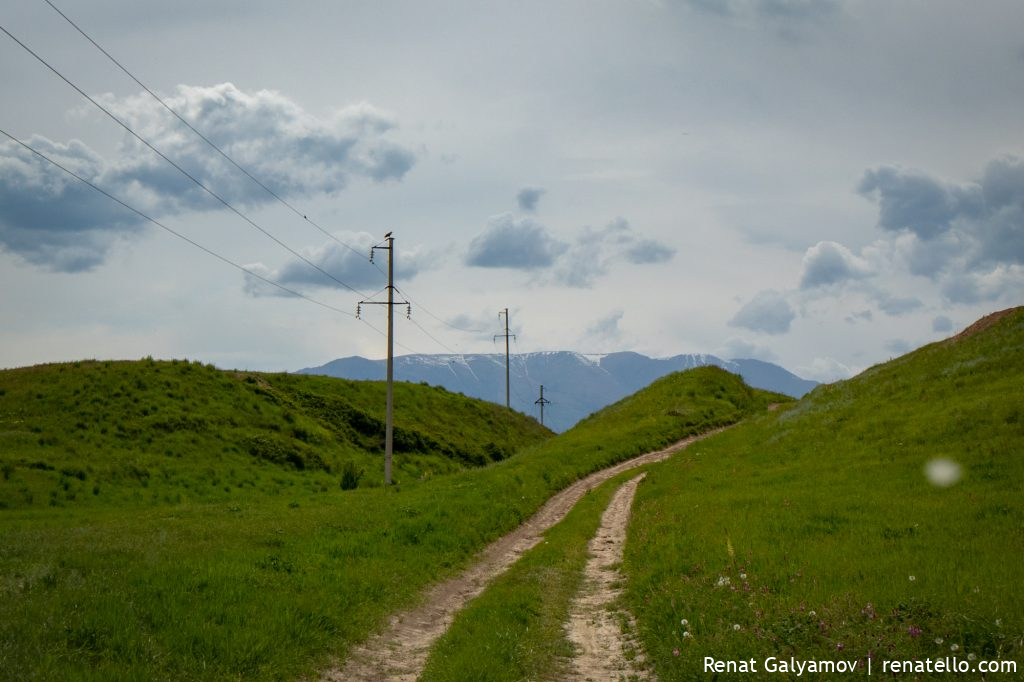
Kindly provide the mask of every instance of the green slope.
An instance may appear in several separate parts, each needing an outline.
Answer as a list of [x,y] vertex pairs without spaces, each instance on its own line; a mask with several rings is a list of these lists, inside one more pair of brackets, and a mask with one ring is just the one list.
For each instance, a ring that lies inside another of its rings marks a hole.
[[[668,377],[647,391],[609,408],[568,433],[545,440],[532,421],[511,419],[504,410],[421,386],[396,386],[396,421],[416,447],[399,457],[401,486],[341,490],[339,469],[349,460],[379,472],[379,454],[366,451],[380,435],[361,422],[380,423],[381,385],[305,376],[235,374],[193,364],[145,362],[50,366],[0,373],[4,507],[0,515],[0,680],[229,679],[271,680],[309,677],[382,624],[390,612],[414,602],[426,584],[462,569],[480,548],[525,520],[555,491],[597,468],[762,409],[772,397],[745,387],[737,378],[713,367]],[[502,460],[460,470],[461,453]],[[511,446],[533,440],[514,456],[503,457]]]
[[[384,385],[379,382],[356,382],[312,376],[221,371],[197,362],[144,360],[139,362],[80,362],[0,371],[0,505],[8,508],[37,505],[107,505],[126,499],[156,502],[229,499],[245,488],[271,490],[298,485],[314,489],[338,487],[345,466],[366,472],[362,485],[381,485],[384,432]],[[396,479],[408,481],[503,459],[516,449],[553,435],[532,419],[488,403],[449,393],[443,389],[398,383],[395,388],[394,440]]]
[[[765,658],[872,662],[876,674],[885,660],[933,659],[958,656],[967,666],[984,659],[1021,659],[1024,626],[1024,564],[1024,340],[1024,309],[984,319],[958,338],[925,347],[844,382],[820,387],[794,406],[728,431],[653,469],[637,497],[626,557],[630,604],[637,614],[644,643],[661,680],[704,678],[704,659],[755,660],[763,677]],[[928,478],[930,467],[961,473],[958,481]]]

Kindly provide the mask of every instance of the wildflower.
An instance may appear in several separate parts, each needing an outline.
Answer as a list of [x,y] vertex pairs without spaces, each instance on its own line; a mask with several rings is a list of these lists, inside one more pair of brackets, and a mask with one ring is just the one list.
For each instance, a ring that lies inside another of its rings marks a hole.
[[915,625],[910,625],[908,629],[908,634],[912,637],[916,638],[922,634],[922,629]]
[[955,643],[954,643],[950,645],[950,650],[953,652],[957,652],[959,649],[959,645]]
[[1002,622],[1001,618],[997,618],[995,621],[995,625],[998,627],[1001,627],[1002,623]]
[[731,579],[727,576],[720,576],[716,583],[716,587],[722,587],[731,584]]
[[977,656],[973,653],[969,653],[967,657],[969,661],[973,661],[976,660]]
[[733,630],[735,631],[739,631],[741,628],[742,627],[738,624],[734,624],[733,626]]
[[939,645],[943,644],[944,641],[942,637],[938,637],[934,640],[935,642],[935,644]]
[[916,577],[914,575],[910,575],[909,577],[909,581],[912,582],[916,581]]
[[812,610],[807,614],[812,618],[816,617],[816,612],[813,610]]
[[745,573],[741,573],[740,572],[739,577],[741,580],[745,580],[747,579],[747,575]]
[[673,656],[677,657],[680,655],[680,651],[679,648],[674,648],[673,651]]
[[842,642],[836,644],[836,650],[840,652],[843,651],[845,647],[844,646]]
[[684,631],[682,635],[684,639],[691,638],[692,636],[690,632],[688,631]]
[[687,626],[688,624],[688,620],[684,618],[684,619],[681,620],[681,625],[683,626]]

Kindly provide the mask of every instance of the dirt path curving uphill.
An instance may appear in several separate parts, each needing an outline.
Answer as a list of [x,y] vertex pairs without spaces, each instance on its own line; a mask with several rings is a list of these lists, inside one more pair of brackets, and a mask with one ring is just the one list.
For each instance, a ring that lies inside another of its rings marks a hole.
[[644,657],[636,640],[623,632],[622,621],[629,623],[629,631],[635,631],[635,624],[630,613],[614,610],[614,603],[621,594],[621,574],[617,568],[622,560],[632,504],[638,484],[647,474],[643,473],[624,484],[616,492],[601,518],[601,525],[588,546],[590,554],[585,570],[584,584],[571,606],[569,620],[566,626],[568,638],[576,647],[576,654],[573,660],[574,675],[571,680],[603,682],[624,679],[634,680],[653,679],[652,675],[644,670]]
[[594,473],[565,488],[547,501],[536,514],[515,530],[492,543],[482,551],[475,563],[462,573],[428,589],[420,606],[393,615],[387,627],[354,649],[342,666],[322,673],[321,682],[413,682],[423,670],[431,645],[447,630],[457,613],[467,602],[481,593],[489,582],[508,568],[523,554],[539,542],[543,533],[564,518],[580,498],[589,490],[617,474],[642,465],[663,460],[691,443],[724,430],[718,429],[685,439],[661,450],[645,454]]

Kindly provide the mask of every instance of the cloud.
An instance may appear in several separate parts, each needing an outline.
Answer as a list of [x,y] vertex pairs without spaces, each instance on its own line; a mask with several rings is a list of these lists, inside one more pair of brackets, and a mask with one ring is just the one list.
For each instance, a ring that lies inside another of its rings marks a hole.
[[466,264],[481,267],[505,267],[538,272],[550,269],[554,282],[577,288],[590,288],[599,277],[607,274],[615,263],[622,261],[637,265],[664,263],[674,256],[675,250],[659,241],[641,236],[624,218],[616,218],[603,228],[583,227],[571,243],[557,238],[543,225],[531,217],[517,217],[507,213],[491,218],[486,229],[471,241],[465,260]]
[[596,321],[586,329],[585,337],[597,337],[602,340],[613,340],[621,337],[620,323],[624,315],[624,310],[617,310]]
[[535,212],[538,203],[543,194],[547,191],[537,187],[525,187],[518,192],[517,197],[518,206],[521,211],[530,212]]
[[773,290],[767,290],[759,293],[746,303],[728,323],[731,326],[743,327],[750,330],[774,335],[789,332],[791,323],[797,316],[783,295]]
[[[58,272],[76,272],[90,270],[101,264],[118,239],[140,232],[145,220],[13,142],[0,142],[0,248],[17,254],[30,263]],[[43,137],[34,136],[26,140],[28,144],[74,173],[92,181],[99,179],[105,171],[105,162],[81,142],[73,140],[67,144],[55,143]]]
[[581,288],[589,288],[598,277],[607,273],[614,262],[621,260],[638,265],[656,264],[670,261],[676,250],[656,240],[642,237],[632,227],[626,219],[618,217],[600,230],[584,227],[574,244],[561,258],[556,269],[556,279],[565,285]]
[[854,369],[831,357],[815,357],[810,365],[798,367],[795,372],[799,376],[823,383],[829,383],[850,378],[856,373]]
[[896,356],[901,356],[909,352],[913,348],[906,340],[899,339],[888,340],[884,345],[885,349]]
[[874,291],[871,296],[883,312],[890,316],[901,316],[920,309],[924,307],[924,303],[915,297],[903,297],[895,296],[883,291]]
[[944,333],[952,331],[953,327],[953,322],[948,316],[941,315],[934,318],[932,322],[932,329],[936,332]]
[[[164,100],[281,198],[342,191],[355,176],[378,182],[401,179],[416,161],[412,152],[390,141],[386,134],[396,126],[389,116],[365,103],[341,109],[323,120],[312,116],[282,94],[265,90],[248,93],[226,83],[210,87],[181,86]],[[138,232],[144,220],[9,141],[0,145],[0,247],[17,254],[29,262],[56,271],[73,272],[98,267],[117,240]],[[115,159],[106,159],[77,140],[64,144],[33,135],[29,143],[93,183],[156,219],[186,211],[220,209],[222,205],[165,161],[127,135]],[[207,187],[235,206],[259,206],[275,200],[183,126],[155,100],[143,94],[120,99],[108,94],[96,99]]]
[[1024,158],[1004,155],[988,163],[978,181],[959,184],[937,179],[921,171],[885,166],[866,172],[858,188],[861,194],[877,201],[879,208],[878,227],[895,235],[890,247],[911,274],[927,277],[940,284],[944,296],[953,303],[974,303],[994,300],[1005,295],[1017,295],[1022,291],[1024,256]]
[[465,261],[467,265],[492,268],[502,267],[526,270],[535,270],[551,266],[557,257],[567,249],[567,245],[553,237],[544,225],[529,217],[518,218],[509,213],[493,216],[484,231],[471,241]]
[[859,322],[869,322],[873,321],[873,313],[869,308],[861,311],[853,313],[845,318],[845,321],[850,324],[855,324]]
[[[340,281],[355,289],[379,289],[387,284],[385,260],[378,261],[377,267],[368,261],[370,247],[380,242],[379,238],[363,232],[355,233],[339,233],[339,241],[346,243],[348,248],[337,241],[329,241],[318,247],[303,249],[300,253],[311,262]],[[343,288],[335,281],[300,259],[292,259],[275,271],[260,263],[245,266],[256,273],[291,288],[296,288],[313,286]],[[436,263],[436,258],[420,247],[405,248],[400,251],[396,248],[395,278],[400,283],[409,280]],[[246,293],[256,297],[289,295],[277,288],[247,274],[243,288]],[[378,252],[376,258],[381,259],[386,258],[388,254]]]
[[799,287],[804,290],[813,288],[845,283],[850,280],[862,279],[871,275],[872,271],[866,260],[855,255],[844,245],[830,241],[822,241],[807,250],[803,258],[803,267]]
[[729,337],[721,346],[715,350],[715,355],[728,359],[756,359],[768,362],[773,362],[778,360],[777,355],[767,347],[753,343],[738,337]]
[[700,11],[724,17],[741,18],[757,18],[787,21],[816,21],[835,14],[841,10],[842,4],[841,0],[684,0],[684,3]]

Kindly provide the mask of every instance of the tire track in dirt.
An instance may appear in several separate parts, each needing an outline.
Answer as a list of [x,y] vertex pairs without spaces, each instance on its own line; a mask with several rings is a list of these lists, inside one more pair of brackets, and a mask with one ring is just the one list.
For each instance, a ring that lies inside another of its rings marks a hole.
[[[588,546],[590,554],[584,573],[584,584],[570,607],[570,616],[566,626],[567,637],[576,646],[576,653],[572,662],[573,674],[570,680],[581,681],[654,680],[653,676],[645,671],[645,659],[635,638],[623,632],[622,619],[629,624],[629,631],[636,631],[632,615],[615,609],[614,604],[622,592],[621,586],[622,576],[618,568],[623,558],[627,529],[633,501],[638,484],[646,475],[646,471],[623,484],[616,492],[602,516],[600,527]],[[626,654],[631,650],[632,656]]]
[[580,498],[589,490],[617,474],[642,465],[663,460],[694,442],[722,431],[723,427],[678,442],[662,450],[651,452],[588,475],[554,495],[525,523],[485,548],[474,563],[461,574],[428,588],[421,605],[393,614],[386,628],[355,648],[341,666],[323,672],[321,682],[414,682],[422,671],[432,645],[449,627],[458,611],[470,600],[480,594],[489,582],[509,568],[520,556],[538,543],[544,532],[564,518]]

